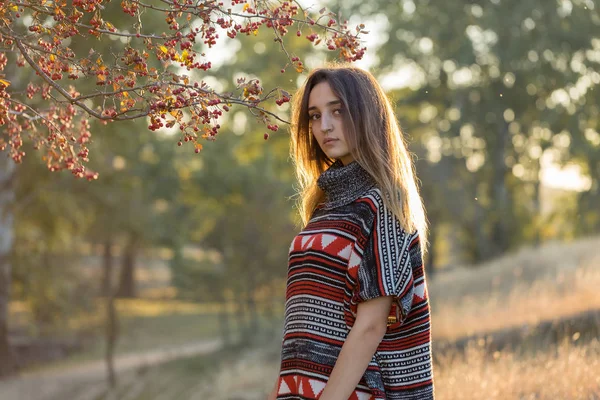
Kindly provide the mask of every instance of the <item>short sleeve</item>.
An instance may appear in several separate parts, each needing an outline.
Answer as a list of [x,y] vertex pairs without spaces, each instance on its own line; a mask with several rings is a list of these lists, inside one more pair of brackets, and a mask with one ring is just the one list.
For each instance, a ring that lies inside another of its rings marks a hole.
[[393,296],[393,304],[389,321],[394,324],[402,323],[411,310],[414,291],[414,283],[411,259],[411,247],[418,244],[418,233],[410,234],[403,229],[398,219],[381,201],[377,208],[370,237],[358,270],[358,301],[365,301],[379,297],[388,296]]

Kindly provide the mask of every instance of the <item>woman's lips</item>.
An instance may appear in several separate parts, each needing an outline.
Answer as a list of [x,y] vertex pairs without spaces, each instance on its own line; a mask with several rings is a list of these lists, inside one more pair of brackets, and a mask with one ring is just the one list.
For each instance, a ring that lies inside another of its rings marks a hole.
[[323,145],[326,145],[337,141],[339,139],[325,139],[323,143]]

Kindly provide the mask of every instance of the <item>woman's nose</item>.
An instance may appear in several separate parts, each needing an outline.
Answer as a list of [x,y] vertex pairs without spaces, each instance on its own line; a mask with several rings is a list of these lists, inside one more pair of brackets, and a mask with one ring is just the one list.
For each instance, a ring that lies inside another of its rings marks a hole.
[[333,127],[332,119],[330,116],[326,115],[322,115],[321,118],[321,129],[323,133],[332,131]]

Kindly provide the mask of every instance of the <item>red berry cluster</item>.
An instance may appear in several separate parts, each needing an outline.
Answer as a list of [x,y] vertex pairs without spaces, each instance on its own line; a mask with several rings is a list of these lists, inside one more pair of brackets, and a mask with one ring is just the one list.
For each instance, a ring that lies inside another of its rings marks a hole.
[[[175,127],[184,135],[178,143],[193,142],[197,152],[201,150],[200,139],[215,140],[220,128],[219,120],[232,104],[239,104],[254,110],[269,131],[277,131],[279,127],[269,121],[270,112],[261,104],[272,99],[256,79],[240,81],[234,94],[218,94],[204,82],[190,82],[192,76],[198,76],[212,68],[211,61],[198,48],[201,43],[214,47],[223,31],[230,39],[242,34],[253,36],[265,28],[275,32],[275,41],[285,49],[283,37],[290,31],[300,38],[308,27],[305,37],[317,46],[322,40],[330,50],[338,50],[346,60],[358,60],[364,53],[357,36],[363,33],[362,26],[353,34],[331,14],[321,13],[316,19],[303,14],[296,1],[282,1],[275,4],[242,0],[199,2],[195,0],[172,0],[155,5],[135,0],[122,0],[117,3],[106,0],[72,0],[63,7],[56,7],[57,2],[25,2],[0,4],[0,18],[7,24],[0,37],[0,149],[8,148],[12,159],[19,163],[24,155],[22,133],[29,133],[36,149],[45,149],[44,159],[51,170],[69,169],[76,176],[92,180],[97,175],[83,167],[89,156],[90,126],[86,115],[104,122],[149,117],[148,129],[153,130]],[[20,67],[30,68],[42,79],[30,82],[24,90],[16,91],[1,73],[7,64],[9,54],[15,54],[14,63]],[[71,42],[90,39],[118,44],[108,52],[101,54],[93,50],[76,54]],[[141,15],[163,22],[165,32],[151,32],[140,23]],[[111,21],[115,7],[134,18],[118,25]],[[274,100],[278,107],[290,101],[290,95],[276,88],[268,93],[280,93]],[[297,55],[289,58],[290,64],[300,73],[305,67]],[[90,79],[102,88],[91,91],[86,84]],[[20,34],[23,23],[27,24],[27,35]],[[72,89],[71,85],[86,93],[82,95]],[[201,72],[198,74],[182,73],[187,70]]]
[[279,106],[283,105],[285,103],[289,102],[291,100],[290,97],[284,95],[280,98],[276,100],[276,104]]

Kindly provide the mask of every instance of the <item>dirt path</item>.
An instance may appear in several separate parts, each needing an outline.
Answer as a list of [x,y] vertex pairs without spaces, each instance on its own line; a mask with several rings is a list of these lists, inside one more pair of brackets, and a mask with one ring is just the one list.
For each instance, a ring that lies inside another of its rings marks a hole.
[[[96,383],[98,387],[105,387],[104,383],[106,379],[106,367],[104,361],[93,361],[57,370],[51,370],[25,373],[18,377],[7,381],[0,381],[0,400],[47,400],[61,398],[71,400],[62,396],[58,397],[61,393],[65,394],[69,387],[75,388]],[[126,354],[116,357],[115,362],[116,376],[136,369],[160,364],[175,359],[211,353],[218,350],[223,346],[221,340],[215,339],[169,348],[163,348],[151,351]],[[90,393],[91,399],[94,394]]]

